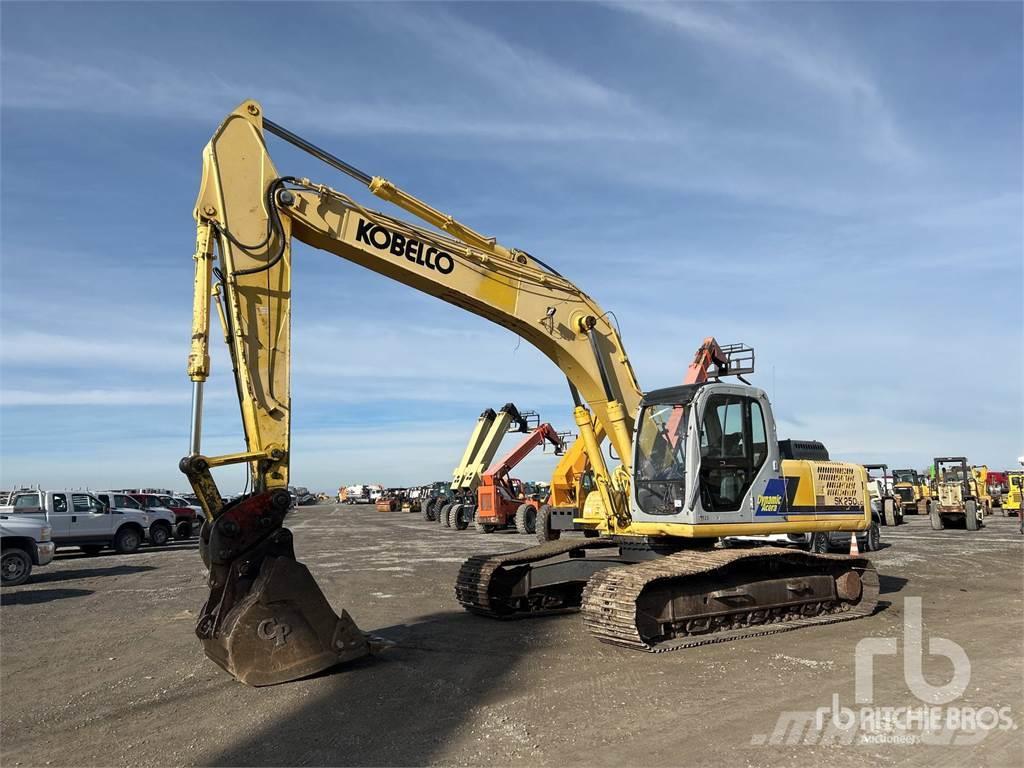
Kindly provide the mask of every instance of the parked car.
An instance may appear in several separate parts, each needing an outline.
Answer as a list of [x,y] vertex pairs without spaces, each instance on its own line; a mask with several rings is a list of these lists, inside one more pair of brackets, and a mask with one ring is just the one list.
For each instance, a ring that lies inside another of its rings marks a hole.
[[289,486],[288,490],[291,498],[292,506],[301,506],[317,504],[317,497],[311,493],[306,487],[299,487]]
[[16,586],[24,583],[29,579],[33,566],[44,566],[51,562],[54,555],[55,547],[51,537],[53,527],[44,519],[40,519],[36,516],[11,514],[0,514],[0,583],[4,586]]
[[146,510],[171,512],[175,519],[174,536],[178,539],[185,539],[191,536],[196,525],[197,515],[195,509],[186,504],[177,505],[171,497],[149,493],[129,492],[128,495],[136,501]]
[[190,511],[193,515],[190,525],[190,530],[188,535],[181,536],[181,538],[186,538],[190,535],[197,534],[204,517],[202,509],[198,504],[194,504],[179,496],[166,496],[161,494],[157,494],[158,498],[176,514],[187,515]]
[[144,510],[139,502],[127,494],[113,491],[97,491],[94,495],[113,510],[122,511],[137,511],[148,515],[149,523],[146,532],[146,537],[152,546],[162,546],[166,544],[173,534],[176,521],[173,511],[158,507]]
[[143,540],[149,524],[149,516],[144,512],[133,510],[114,510],[89,492],[68,490],[54,491],[33,490],[15,494],[10,506],[0,507],[0,514],[40,516],[52,527],[51,536],[55,549],[76,546],[89,555],[97,555],[106,548],[113,547],[119,554],[135,553]]
[[201,524],[204,514],[202,509],[197,500],[191,500],[186,497],[173,496],[171,499],[174,509],[183,508],[187,508],[193,510],[196,515],[196,524]]

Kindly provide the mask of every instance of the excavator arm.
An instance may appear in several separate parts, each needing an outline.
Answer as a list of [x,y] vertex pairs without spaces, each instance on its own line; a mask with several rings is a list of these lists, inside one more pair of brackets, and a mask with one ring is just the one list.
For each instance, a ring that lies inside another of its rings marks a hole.
[[[618,333],[605,312],[577,286],[526,252],[503,246],[406,193],[384,179],[367,175],[264,118],[261,105],[247,100],[226,118],[204,150],[202,182],[194,213],[197,224],[192,339],[187,371],[194,384],[191,449],[181,464],[208,518],[201,537],[201,552],[210,572],[211,593],[196,628],[208,655],[242,681],[258,685],[294,679],[371,651],[372,644],[346,615],[336,616],[306,569],[295,560],[289,531],[282,526],[288,506],[290,431],[291,241],[297,239],[485,318],[515,332],[551,359],[569,380],[582,449],[561,463],[552,484],[561,487],[584,463],[592,469],[612,528],[628,522],[628,477],[634,417],[642,395]],[[231,357],[246,443],[244,452],[206,457],[201,450],[203,385],[209,375],[210,314],[216,304]],[[371,209],[334,188],[306,179],[280,175],[266,150],[265,131],[276,134],[366,186],[371,193],[407,211],[424,223],[413,224]],[[213,467],[248,463],[253,493],[226,505],[213,479]],[[625,469],[610,474],[599,446],[606,433]]]
[[[194,214],[197,221],[195,305],[189,375],[195,384],[194,403],[202,405],[202,383],[208,377],[210,296],[219,297],[234,368],[247,444],[245,452],[206,459],[209,466],[248,461],[256,491],[287,486],[290,398],[291,241],[293,237],[486,318],[517,333],[551,359],[566,375],[580,407],[585,401],[592,415],[575,412],[582,430],[593,435],[595,426],[604,429],[628,471],[634,416],[641,392],[618,334],[603,310],[575,285],[523,251],[506,248],[414,198],[383,179],[366,175],[264,119],[259,103],[246,101],[224,121],[204,151],[203,178]],[[372,193],[401,207],[450,237],[361,206],[354,199],[327,186],[278,174],[265,146],[265,128],[309,151],[367,186]],[[221,501],[207,484],[196,491],[211,516]],[[201,406],[193,414],[192,454],[200,454]],[[215,244],[220,264],[214,268]]]

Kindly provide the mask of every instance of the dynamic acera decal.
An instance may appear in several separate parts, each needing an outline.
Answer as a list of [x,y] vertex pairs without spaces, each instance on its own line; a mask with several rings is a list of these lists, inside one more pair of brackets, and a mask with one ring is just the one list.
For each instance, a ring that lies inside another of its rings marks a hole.
[[432,247],[425,247],[424,243],[418,240],[390,230],[380,225],[360,219],[357,226],[356,240],[379,250],[388,252],[395,256],[403,257],[416,264],[447,275],[454,270],[454,260],[451,254]]
[[785,498],[786,488],[784,478],[771,478],[767,483],[763,493],[757,497],[755,516],[783,516],[785,512]]

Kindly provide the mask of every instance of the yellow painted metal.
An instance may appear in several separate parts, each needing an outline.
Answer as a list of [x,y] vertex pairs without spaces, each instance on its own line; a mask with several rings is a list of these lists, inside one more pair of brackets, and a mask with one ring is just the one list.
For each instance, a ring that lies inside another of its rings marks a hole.
[[[549,504],[554,507],[575,507],[582,508],[588,493],[581,485],[583,477],[589,466],[585,442],[579,438],[568,447],[553,471]],[[595,434],[599,444],[605,439],[604,427],[595,425]]]
[[[340,193],[320,188],[316,191],[300,191],[288,212],[296,238],[462,308],[512,330],[551,359],[567,375],[594,412],[596,420],[605,426],[609,419],[598,366],[586,336],[573,330],[568,321],[572,311],[583,311],[598,319],[605,312],[568,280],[554,276],[533,264],[487,256],[457,241],[447,240],[429,231],[361,207]],[[617,333],[605,318],[597,322],[615,397],[628,409],[629,431],[641,394]],[[612,440],[619,455],[629,456],[630,443],[613,434]]]
[[[599,369],[586,336],[574,330],[573,315],[593,317],[614,395],[627,414],[624,428],[611,435],[618,455],[630,456],[629,436],[641,393],[620,339],[601,308],[570,281],[552,274],[525,254],[502,246],[380,179],[372,183],[373,192],[453,235],[457,240],[368,209],[329,187],[307,183],[294,194],[294,204],[281,209],[280,234],[270,234],[273,214],[266,202],[268,187],[279,175],[264,145],[261,105],[247,100],[222,123],[204,151],[203,177],[195,211],[198,228],[214,227],[219,257],[227,281],[223,293],[247,447],[251,452],[269,444],[289,446],[290,396],[289,388],[291,269],[290,240],[291,236],[510,328],[549,357],[573,382],[603,428],[609,420]],[[255,489],[287,485],[287,456],[283,460],[252,465]],[[203,315],[203,305],[197,301],[195,315]],[[239,276],[239,270],[261,270]]]
[[632,523],[626,531],[619,532],[624,535],[661,536],[676,536],[688,538],[713,538],[744,535],[763,535],[785,533],[842,531],[862,530],[866,528],[863,517],[855,514],[842,516],[841,515],[812,515],[790,516],[789,520],[760,523],[732,523],[691,525],[675,523]]
[[574,409],[574,416],[579,432],[579,438],[584,444],[590,467],[604,513],[603,528],[610,533],[615,532],[621,527],[628,525],[629,519],[627,501],[619,489],[615,488],[603,456],[590,411],[581,405]]
[[492,411],[488,410],[479,417],[458,465],[454,468],[450,489],[454,491],[460,488],[468,467],[479,450],[480,446],[487,434],[497,415]]
[[977,489],[976,492],[979,503],[984,506],[986,513],[990,510],[993,501],[988,489],[987,477],[989,473],[987,465],[976,465],[971,467],[971,471],[974,483]]
[[[906,480],[902,480],[893,484],[893,490],[898,493],[901,490],[906,489],[910,490],[914,505],[918,505],[918,511],[923,513],[924,507],[919,505],[922,501],[927,502],[931,497],[931,490],[926,477],[920,475],[914,470],[914,481]],[[907,471],[905,470],[894,470],[894,475],[898,472]],[[903,507],[907,507],[907,502],[905,502]]]
[[470,463],[466,467],[459,488],[463,490],[475,490],[480,485],[483,472],[489,467],[508,430],[512,420],[511,413],[501,409],[491,424],[485,437],[481,442]]
[[227,454],[211,457],[205,457],[210,468],[235,464],[248,463],[272,459],[277,454],[281,451],[269,445],[266,451],[247,452],[243,452],[231,454]]
[[[269,214],[265,199],[268,186],[279,175],[265,149],[261,121],[262,110],[256,102],[245,102],[220,125],[203,152],[203,176],[194,212],[198,230],[214,228],[221,269],[226,281],[223,287],[224,317],[240,403],[247,453],[257,456],[269,455],[270,447],[278,447],[279,459],[259,459],[249,462],[254,489],[259,491],[288,485],[288,448],[290,444],[290,336],[291,298],[290,221],[282,216],[280,233],[269,236]],[[202,299],[194,305],[193,329],[209,328],[202,315],[208,315],[208,299]],[[245,250],[236,243],[253,246]],[[247,274],[238,274],[247,270],[260,270]],[[193,338],[193,345],[205,344]],[[211,466],[219,457],[210,457]]]
[[194,255],[195,265],[192,334],[190,352],[188,360],[188,375],[192,381],[202,382],[208,378],[210,368],[209,343],[210,308],[213,254],[212,226],[204,222],[199,222],[197,226],[197,235],[196,250]]
[[1022,495],[1024,495],[1024,473],[1018,472],[1008,472],[1008,482],[1009,490],[1002,503],[1004,511],[1015,511],[1020,512],[1022,508]]
[[[577,483],[586,464],[593,468],[609,532],[644,535],[655,529],[665,535],[716,536],[731,526],[629,525],[628,479],[633,427],[642,394],[620,338],[601,307],[569,280],[551,273],[527,254],[498,244],[378,177],[370,181],[370,190],[451,236],[368,209],[338,190],[298,179],[274,206],[267,199],[279,177],[264,144],[261,105],[247,100],[225,119],[204,151],[203,176],[195,211],[198,243],[208,236],[215,241],[225,282],[222,288],[225,328],[234,367],[247,449],[248,458],[255,491],[287,486],[290,432],[291,237],[471,312],[513,331],[548,357],[569,379],[589,408],[576,411],[582,445],[561,461],[551,484],[557,501],[572,494],[565,480]],[[200,378],[207,374],[201,353],[208,340],[209,291],[196,289],[193,326],[193,357],[188,373]],[[606,434],[623,465],[610,474],[600,449],[601,434]],[[586,328],[592,328],[611,394],[608,398]],[[801,530],[830,530],[839,517],[805,523]],[[757,530],[778,531],[777,523],[757,523]],[[197,284],[206,279],[205,265]],[[211,456],[211,465],[224,459]]]
[[486,236],[459,222],[449,215],[434,208],[397,187],[388,180],[375,176],[368,186],[369,190],[379,198],[392,203],[479,251],[489,252],[506,259],[514,259],[516,252],[497,243],[496,238]]

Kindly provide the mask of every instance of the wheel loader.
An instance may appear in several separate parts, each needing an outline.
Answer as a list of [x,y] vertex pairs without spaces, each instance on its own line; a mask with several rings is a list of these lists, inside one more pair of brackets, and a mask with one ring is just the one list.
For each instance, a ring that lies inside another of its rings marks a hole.
[[[726,367],[709,368],[703,381],[644,391],[639,386],[614,317],[554,267],[524,250],[506,247],[378,176],[371,176],[267,118],[259,101],[245,101],[222,122],[205,148],[195,219],[193,318],[188,373],[193,385],[190,453],[179,462],[205,513],[199,552],[209,570],[209,595],[195,629],[209,658],[247,685],[267,685],[303,677],[373,652],[377,645],[344,610],[339,615],[294,553],[291,532],[283,526],[290,469],[292,240],[299,240],[502,326],[533,346],[565,374],[578,438],[551,476],[552,503],[566,509],[589,537],[550,541],[512,554],[471,556],[459,570],[454,596],[467,610],[487,617],[506,618],[580,611],[584,627],[598,640],[640,650],[662,651],[835,623],[870,615],[878,602],[878,575],[868,559],[764,547],[749,552],[716,548],[717,540],[730,535],[867,530],[872,518],[864,467],[840,462],[782,459],[769,396]],[[215,304],[230,352],[245,436],[244,450],[208,457],[201,452],[203,389],[209,374],[210,315]],[[421,221],[416,224],[372,208],[327,184],[278,172],[266,147],[269,134],[290,143],[358,183],[368,193]],[[234,464],[248,465],[251,493],[225,503],[210,470]],[[606,439],[614,462],[610,467],[601,444]],[[679,345],[670,335],[663,342],[669,352]]]
[[894,494],[899,497],[903,514],[913,514],[926,515],[930,513],[931,489],[927,478],[915,470],[911,469],[893,469],[892,474],[892,486]]

